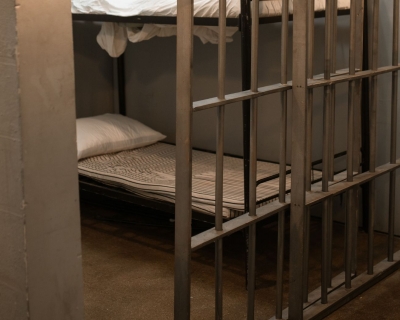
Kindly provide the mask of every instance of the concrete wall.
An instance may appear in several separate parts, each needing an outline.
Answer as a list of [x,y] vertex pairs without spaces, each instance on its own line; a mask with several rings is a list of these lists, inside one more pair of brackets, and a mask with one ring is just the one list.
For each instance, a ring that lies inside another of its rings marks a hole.
[[70,10],[70,1],[44,1],[40,2],[5,0],[0,3],[0,125],[0,316],[1,320],[16,319],[52,320],[57,319],[83,319],[83,301],[78,191],[76,160],[75,109],[72,37]]

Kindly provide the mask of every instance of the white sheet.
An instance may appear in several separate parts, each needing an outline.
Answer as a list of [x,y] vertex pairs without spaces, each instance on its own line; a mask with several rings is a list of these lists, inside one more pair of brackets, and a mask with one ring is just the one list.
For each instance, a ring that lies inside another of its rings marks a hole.
[[[72,0],[72,13],[97,14],[104,14],[120,16],[134,16],[138,15],[149,16],[176,16],[177,13],[176,0]],[[218,17],[218,12],[219,2],[216,0],[194,0],[194,15],[197,17]],[[281,0],[271,0],[269,1],[260,1],[260,16],[275,16],[281,14]],[[240,0],[227,0],[227,17],[232,18],[238,17],[240,13]],[[325,0],[315,0],[315,11],[323,10],[325,6]],[[338,0],[338,7],[342,9],[349,8],[350,0]],[[289,0],[290,11],[292,11],[293,4],[293,0]]]
[[[72,13],[89,14],[104,14],[120,16],[176,16],[177,12],[176,5],[176,0],[72,0]],[[176,35],[176,27],[169,25],[162,25],[146,24],[142,26],[117,23],[104,23],[102,28],[97,38],[99,45],[113,57],[117,57],[122,54],[125,50],[128,40],[134,43],[150,39],[156,36],[163,37]],[[195,17],[218,17],[218,10],[219,4],[218,0],[194,0],[194,13]],[[214,43],[218,43],[218,27],[195,26],[194,31],[194,35],[198,36],[204,44],[208,42]],[[282,6],[280,0],[260,1],[260,17],[277,16],[281,14]],[[240,0],[227,0],[227,17],[232,18],[238,17],[240,13]],[[325,9],[325,0],[315,0],[315,11],[320,11]],[[349,9],[350,0],[338,0],[338,8],[343,9]],[[227,28],[227,36],[226,41],[231,43],[233,34],[237,31],[237,28]],[[292,13],[293,4],[293,0],[289,0],[289,9]]]

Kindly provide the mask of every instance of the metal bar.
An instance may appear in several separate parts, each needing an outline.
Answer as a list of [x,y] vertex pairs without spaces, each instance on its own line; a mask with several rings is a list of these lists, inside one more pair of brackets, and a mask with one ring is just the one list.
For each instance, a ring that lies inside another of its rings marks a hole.
[[[362,78],[362,92],[361,115],[361,149],[362,153],[361,164],[361,171],[365,172],[369,170],[369,144],[370,146],[369,137],[369,115],[370,93],[370,87],[369,78]],[[370,62],[369,55],[369,19],[368,0],[362,0],[364,3],[363,32],[363,53],[362,69],[368,71]],[[362,206],[363,210],[362,217],[363,230],[367,231],[368,227],[368,222],[369,210],[368,206],[369,184],[362,185]]]
[[125,68],[124,53],[117,58],[117,74],[118,94],[119,110],[119,114],[124,115],[126,115],[126,106],[125,79]]
[[[286,150],[287,140],[287,91],[281,93],[281,124],[280,147],[280,155],[279,190],[279,202],[285,202],[286,186],[286,162],[287,154]],[[288,36],[288,27],[289,5],[288,0],[282,0],[282,19],[281,42],[281,84],[287,84],[287,58]]]
[[[330,140],[329,147],[330,145],[329,153],[330,151],[329,160],[329,181],[333,181],[334,173],[334,160],[335,138],[335,124],[336,90],[336,86],[332,84],[331,89],[331,107],[330,109],[331,113],[330,117],[331,121],[330,129],[331,128],[330,136]],[[331,0],[332,4],[332,9],[331,13],[332,17],[332,26],[331,30],[332,34],[331,43],[331,73],[335,74],[336,70],[336,61],[337,33],[337,17],[338,5],[337,0]]]
[[345,239],[345,286],[347,290],[351,288],[352,264],[352,248],[353,244],[352,240],[353,226],[352,220],[353,216],[353,199],[354,201],[353,194],[353,190],[351,187],[346,194],[346,223],[345,228],[346,232]]
[[[286,150],[287,142],[287,92],[281,92],[281,126],[280,149],[280,159],[279,163],[280,167],[279,178],[279,201],[284,204],[286,196],[286,162],[287,154]],[[282,319],[283,299],[283,277],[284,255],[285,220],[285,212],[283,211],[278,214],[278,228],[277,251],[277,281],[276,312],[275,314],[277,319]],[[289,0],[282,0],[282,18],[281,41],[281,84],[287,84],[287,61],[288,33],[289,7]]]
[[367,259],[368,263],[367,270],[368,270],[368,274],[371,275],[374,273],[374,227],[376,207],[375,194],[375,185],[376,187],[375,179],[372,179],[369,184],[369,206],[370,214],[369,212],[368,233],[368,255]]
[[316,88],[324,86],[336,84],[344,82],[347,82],[351,80],[362,79],[368,78],[372,76],[375,76],[395,71],[400,69],[400,66],[387,66],[378,68],[375,70],[365,70],[358,72],[353,76],[350,76],[346,74],[342,75],[335,76],[328,80],[314,78],[316,79],[309,81],[309,88]]
[[[256,216],[257,194],[256,192],[257,188],[257,118],[258,98],[251,99],[250,120],[250,158],[249,191],[249,216]],[[256,225],[254,224],[249,227],[248,270],[248,282],[247,319],[254,319],[255,289],[255,267]],[[259,0],[253,0],[252,3],[251,50],[251,92],[257,92],[258,88],[258,48],[259,26],[258,20],[259,16]]]
[[284,256],[284,250],[285,228],[285,212],[281,211],[278,215],[278,228],[277,251],[277,281],[276,312],[276,319],[282,319],[283,293],[283,278]]
[[215,243],[215,262],[216,266],[215,271],[215,283],[216,281],[215,290],[215,319],[218,320],[222,320],[223,318],[223,306],[222,302],[223,297],[222,280],[222,276],[223,254],[223,239],[218,239]]
[[[378,81],[377,75],[373,75],[371,79],[371,93],[370,116],[370,157],[369,161],[370,163],[369,172],[375,172],[376,162],[376,118],[378,94]],[[374,236],[374,223],[376,208],[375,187],[376,185],[375,180],[371,180],[369,188],[369,212],[368,239],[368,274],[373,274],[373,264],[374,246],[373,242]],[[379,0],[374,0],[373,5],[372,37],[372,57],[371,66],[372,70],[378,70],[378,60],[379,18]]]
[[304,317],[309,320],[322,319],[326,317],[334,311],[358,296],[400,268],[400,252],[395,253],[395,262],[389,262],[385,259],[375,266],[377,271],[373,276],[366,274],[368,273],[363,273],[353,280],[353,287],[350,291],[343,286],[333,291],[329,294],[330,302],[331,303],[323,305],[319,303],[316,303],[308,307],[304,312]]
[[291,175],[292,191],[291,196],[292,200],[291,207],[290,232],[290,265],[289,288],[289,319],[303,320],[303,295],[304,263],[303,259],[304,247],[304,220],[306,211],[305,202],[305,178],[308,173],[306,171],[306,152],[306,132],[307,120],[306,116],[307,104],[307,40],[308,8],[306,0],[293,0],[293,7],[294,14],[293,27],[293,83],[292,124],[292,171]]
[[[354,206],[354,189],[349,189],[346,195],[346,224],[345,247],[345,285],[347,289],[351,289],[352,258],[353,248],[353,228]],[[348,109],[347,142],[347,181],[352,182],[353,180],[353,164],[354,158],[353,159],[354,144],[354,112],[356,100],[356,84],[354,80],[349,82],[348,87]],[[349,75],[354,75],[356,70],[356,47],[357,15],[356,0],[351,0],[350,15],[350,33],[349,56]]]
[[[216,231],[221,231],[223,227],[223,169],[224,147],[224,106],[219,106],[217,110],[217,139],[216,162],[215,207],[215,227]],[[218,54],[218,99],[224,99],[225,95],[226,58],[226,0],[219,0],[219,31]],[[215,320],[222,320],[223,316],[223,301],[222,278],[223,254],[223,240],[221,238],[215,242],[215,309]]]
[[309,287],[309,265],[310,233],[310,207],[307,207],[307,209],[305,213],[304,226],[305,230],[304,243],[304,252],[303,256],[304,256],[303,264],[304,274],[303,272],[304,277],[303,282],[303,302],[306,303],[309,301],[308,295]]
[[[261,221],[276,214],[281,211],[287,209],[292,206],[291,202],[293,198],[293,194],[286,196],[286,202],[282,203],[275,201],[257,208],[256,216],[251,216],[245,214],[224,223],[224,227],[223,231],[217,231],[213,228],[205,231],[192,237],[192,249],[193,251],[212,243],[217,240],[249,226],[250,225]],[[317,183],[313,185],[312,192],[306,194],[305,201],[305,206],[311,206],[321,202],[327,198],[336,196],[350,189],[364,184],[378,177],[400,168],[400,159],[398,159],[395,164],[386,164],[376,168],[375,173],[365,172],[354,177],[353,182],[344,181],[335,183],[330,186],[329,192],[320,192],[321,184]],[[340,176],[340,174],[334,179],[338,180],[342,179],[345,180],[345,176]],[[302,250],[301,257],[303,252]]]
[[[396,161],[396,157],[397,149],[396,151],[397,137],[397,110],[398,88],[398,70],[392,73],[392,92],[391,103],[392,103],[391,110],[391,134],[390,157],[390,162],[393,163]],[[388,261],[393,261],[394,243],[394,226],[395,222],[396,196],[396,173],[391,171],[390,176],[389,207],[388,246]],[[393,33],[392,56],[392,65],[398,65],[399,43],[399,0],[393,0]]]
[[[279,84],[270,85],[258,88],[258,92],[253,92],[249,90],[239,92],[225,95],[225,99],[219,99],[216,97],[197,101],[193,103],[193,107],[194,111],[199,111],[224,105],[228,105],[237,102],[257,98],[279,92],[291,90],[292,88],[292,82],[289,80],[287,85]],[[388,66],[379,68],[376,71],[368,70],[357,72],[354,76],[342,75],[338,75],[333,77],[328,80],[321,80],[316,76],[308,82],[308,89],[314,89],[320,87],[341,83],[359,79],[365,79],[374,75],[379,75],[392,72],[400,69],[400,66]]]
[[288,209],[291,205],[287,203],[279,203],[278,201],[274,201],[264,206],[257,208],[257,216],[249,216],[249,214],[244,214],[238,217],[228,221],[224,223],[223,231],[216,231],[214,227],[196,235],[192,237],[191,246],[193,251],[197,250],[207,245],[212,243],[218,239],[228,236],[233,233],[241,230],[251,225],[273,216],[279,212]]
[[219,99],[216,97],[211,98],[197,101],[193,103],[193,107],[194,111],[199,111],[220,106],[221,105],[226,105],[241,101],[245,102],[249,99],[259,98],[260,97],[271,94],[289,90],[292,88],[292,84],[281,85],[283,84],[273,84],[275,85],[270,85],[258,88],[257,92],[252,92],[251,90],[247,90],[239,92],[225,95],[225,99]]
[[[328,83],[328,85],[324,86],[324,100],[323,141],[323,155],[322,178],[322,191],[327,193],[328,189],[330,157],[330,136],[332,133],[331,127],[332,123],[330,118],[332,113],[331,112],[332,105],[331,94],[331,87]],[[325,50],[324,55],[325,59],[324,68],[324,80],[330,80],[331,76],[331,66],[332,44],[332,18],[333,2],[328,0],[326,2],[325,36]]]
[[327,267],[327,286],[329,289],[332,285],[332,257],[333,237],[333,198],[329,198],[328,215],[328,240]]
[[322,224],[322,243],[321,266],[321,303],[324,304],[328,303],[328,245],[328,241],[329,215],[330,199],[327,197],[323,203]]
[[[306,141],[307,147],[306,178],[306,190],[309,191],[311,190],[312,173],[312,140],[313,133],[312,129],[313,123],[312,119],[313,117],[313,89],[308,89],[307,112],[307,136]],[[308,79],[312,79],[314,76],[314,33],[315,33],[314,26],[314,19],[315,5],[314,1],[308,1],[308,8],[309,9],[308,16],[308,26],[307,24],[308,32],[308,57],[308,66],[307,75]],[[304,289],[308,291],[308,288]]]
[[182,320],[190,318],[190,285],[191,233],[192,191],[192,152],[191,148],[192,128],[192,72],[193,50],[193,0],[178,0],[177,7],[178,12],[177,17],[177,68],[176,75],[177,79],[176,100],[176,172],[176,198],[175,221],[175,269],[174,302],[174,316],[175,320]]

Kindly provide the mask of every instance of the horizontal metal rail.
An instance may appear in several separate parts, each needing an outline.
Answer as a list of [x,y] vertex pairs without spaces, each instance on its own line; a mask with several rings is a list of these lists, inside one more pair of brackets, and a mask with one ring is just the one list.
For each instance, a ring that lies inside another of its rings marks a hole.
[[[155,24],[162,24],[175,25],[177,24],[177,20],[176,16],[126,16],[128,17],[104,14],[87,14],[76,13],[72,14],[72,21],[110,22],[124,23]],[[218,17],[194,17],[194,25],[199,26],[218,26]],[[261,17],[259,19],[259,24],[265,24],[281,22],[281,16]],[[235,18],[226,18],[226,26],[231,27],[240,27],[240,17]],[[325,11],[319,11],[315,13],[315,18],[325,18]],[[349,15],[349,9],[342,9],[338,11],[338,15]],[[293,15],[289,15],[289,20],[293,19]]]
[[353,75],[343,74],[345,75],[339,75],[328,80],[318,79],[313,79],[308,81],[308,88],[315,88],[339,83],[348,82],[354,80],[366,78],[373,76],[379,75],[396,71],[400,69],[400,65],[397,66],[389,66],[378,68],[374,71],[375,70],[370,70],[360,71]]
[[[242,215],[223,224],[223,231],[217,231],[213,228],[205,231],[192,237],[191,245],[192,251],[194,251],[211,243],[217,240],[225,237],[233,233],[276,214],[281,211],[289,208],[291,199],[290,195],[286,195],[286,203],[281,203],[277,201],[272,202],[256,209],[256,216],[250,216],[247,214]],[[314,205],[326,199],[340,194],[358,185],[361,185],[384,174],[388,173],[399,168],[400,166],[400,159],[398,159],[395,164],[386,164],[376,168],[375,172],[365,172],[355,176],[352,182],[343,181],[330,183],[329,190],[328,192],[322,192],[320,183],[314,184],[311,189],[313,191],[306,193],[306,206]],[[341,179],[345,179],[346,171],[335,176],[336,180]]]
[[220,106],[226,105],[245,100],[257,98],[267,95],[280,92],[286,91],[292,88],[292,84],[274,84],[258,88],[258,92],[254,92],[250,90],[242,91],[226,95],[224,99],[220,99],[216,97],[211,98],[197,101],[193,103],[193,111],[199,111]]
[[217,231],[213,228],[205,231],[192,237],[191,247],[193,252],[194,251],[212,243],[217,240],[225,237],[235,232],[243,229],[251,225],[261,221],[267,218],[272,216],[281,211],[289,208],[290,203],[281,203],[277,201],[273,202],[256,209],[256,216],[250,216],[247,214],[242,215],[223,224],[223,231]]

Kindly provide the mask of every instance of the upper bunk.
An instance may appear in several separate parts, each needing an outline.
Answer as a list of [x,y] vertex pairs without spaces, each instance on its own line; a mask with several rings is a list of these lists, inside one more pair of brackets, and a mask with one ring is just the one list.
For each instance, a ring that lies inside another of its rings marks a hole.
[[[72,0],[72,13],[74,21],[91,21],[104,22],[96,41],[112,57],[118,57],[124,53],[128,41],[135,43],[150,39],[154,37],[167,37],[176,35],[177,0]],[[193,34],[199,38],[204,43],[210,42],[215,44],[219,42],[218,29],[219,0],[194,0],[194,26]],[[251,0],[227,0],[226,41],[231,42],[236,31],[240,30],[247,34],[250,29],[250,23]],[[282,13],[282,0],[267,0],[259,2],[259,20],[260,24],[272,23],[281,21]],[[338,15],[349,15],[350,0],[337,0]],[[315,0],[315,17],[325,17],[325,0]],[[293,0],[289,0],[289,6],[290,20],[293,9]]]
[[[177,0],[72,0],[72,12],[74,20],[98,21],[109,22],[143,23],[166,24],[176,24],[177,4]],[[219,0],[194,0],[194,25],[218,26]],[[282,0],[265,0],[259,2],[260,11],[260,23],[270,23],[280,21],[282,12]],[[227,0],[227,26],[231,26],[240,27],[240,18],[242,11],[249,7],[250,0]],[[350,0],[337,0],[338,6],[338,14],[341,15],[349,14]],[[325,0],[315,0],[315,7],[316,17],[320,17],[324,16],[325,6]],[[289,12],[292,13],[293,9],[293,0],[289,0]]]

